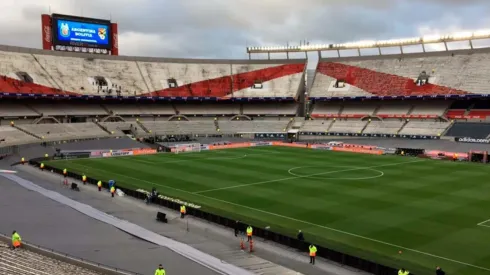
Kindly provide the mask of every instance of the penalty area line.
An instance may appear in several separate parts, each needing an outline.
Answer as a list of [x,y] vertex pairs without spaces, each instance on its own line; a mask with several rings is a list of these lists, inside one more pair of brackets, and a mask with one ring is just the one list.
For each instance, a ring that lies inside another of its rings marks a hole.
[[[192,192],[169,186],[160,184],[126,175],[114,172],[109,172],[112,174],[142,182],[181,192],[186,194],[193,195],[223,203],[243,208],[273,216],[300,223],[316,227],[350,236],[357,238],[362,239],[376,243],[382,244],[388,246],[397,248],[427,256],[440,259],[470,267],[476,268],[481,270],[490,271],[490,268],[483,267],[460,261],[448,258],[441,256],[418,250],[394,244],[371,238],[338,229],[333,228],[298,219],[267,211],[219,199],[201,194],[197,194]],[[107,172],[107,171],[95,168],[91,169],[96,170]],[[396,163],[391,165],[398,165],[403,163]],[[406,162],[404,163],[411,163],[416,161]]]

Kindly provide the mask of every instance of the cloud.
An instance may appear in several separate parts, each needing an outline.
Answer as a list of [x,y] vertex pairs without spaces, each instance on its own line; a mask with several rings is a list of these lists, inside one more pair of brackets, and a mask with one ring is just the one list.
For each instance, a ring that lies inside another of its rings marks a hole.
[[189,0],[97,0],[1,0],[0,9],[5,11],[0,18],[0,44],[6,44],[40,48],[41,42],[40,14],[52,12],[108,19],[118,22],[120,34],[120,53],[126,55],[220,58],[246,58],[245,47],[255,45],[273,45],[298,44],[300,40],[308,39],[312,42],[325,43],[332,43],[374,39],[385,39],[464,29],[474,29],[488,23],[474,18],[485,18],[490,6],[490,0],[374,0],[370,1],[362,0],[210,0],[203,1]]

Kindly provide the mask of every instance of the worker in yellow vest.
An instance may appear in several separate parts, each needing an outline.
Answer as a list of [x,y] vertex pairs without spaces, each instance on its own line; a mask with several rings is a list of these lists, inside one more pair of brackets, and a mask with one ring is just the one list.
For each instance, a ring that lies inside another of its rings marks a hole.
[[97,183],[98,191],[100,192],[102,188],[102,182],[99,180]]
[[252,240],[253,230],[252,226],[249,225],[246,230],[247,238],[247,242],[250,242]]
[[116,191],[116,189],[113,185],[110,190],[111,195],[113,198]]
[[15,125],[14,121],[10,121],[10,124],[13,128]]
[[47,157],[48,159],[49,155],[47,153],[44,155],[46,159]]
[[86,175],[83,175],[82,177],[82,181],[85,186],[87,179]]
[[23,156],[21,159],[21,164],[24,165],[25,163],[25,159]]
[[315,245],[311,244],[309,247],[310,263],[310,264],[314,265],[315,263],[315,261],[317,249]]
[[402,268],[398,271],[398,275],[409,275],[410,273],[410,272],[406,270],[403,268]]
[[43,170],[45,166],[44,163],[41,163],[40,165],[40,169]]
[[65,169],[67,168],[63,169],[63,174],[66,179],[67,175],[67,169]]
[[12,236],[12,249],[20,248],[21,246],[21,240],[22,242],[20,235],[15,231],[13,231]]
[[157,269],[156,268],[155,275],[166,275],[165,269],[164,271],[162,264],[161,266],[161,263]]
[[184,218],[186,213],[186,209],[185,205],[181,205],[180,208],[181,219],[182,218]]

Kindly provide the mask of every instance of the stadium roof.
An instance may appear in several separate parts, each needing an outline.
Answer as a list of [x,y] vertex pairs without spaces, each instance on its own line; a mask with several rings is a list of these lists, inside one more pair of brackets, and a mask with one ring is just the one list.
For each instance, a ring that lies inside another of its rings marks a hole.
[[[247,53],[251,54],[254,53],[287,53],[291,52],[330,51],[334,50],[338,51],[355,49],[359,50],[365,48],[401,47],[412,45],[420,45],[438,43],[442,43],[447,44],[448,42],[469,41],[469,46],[473,49],[472,40],[481,39],[490,39],[490,29],[485,30],[471,31],[465,32],[461,32],[445,35],[431,35],[420,37],[397,39],[374,41],[362,41],[337,44],[326,44],[306,45],[292,46],[252,47],[247,47]],[[446,46],[446,50],[448,50],[447,45]]]

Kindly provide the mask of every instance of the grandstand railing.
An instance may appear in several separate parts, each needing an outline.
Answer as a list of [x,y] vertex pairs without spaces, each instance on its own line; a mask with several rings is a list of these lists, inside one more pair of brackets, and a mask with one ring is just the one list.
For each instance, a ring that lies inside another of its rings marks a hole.
[[[121,275],[142,275],[142,274],[106,265],[96,262],[92,261],[82,258],[73,256],[66,253],[57,251],[53,249],[30,243],[29,243],[24,240],[22,242],[22,247],[32,252],[40,254],[45,256],[51,258],[67,263],[82,267],[90,270],[98,272],[102,272],[102,274]],[[4,234],[0,232],[0,242],[10,243],[11,238]]]
[[[396,274],[397,269],[380,264],[372,261],[357,257],[314,244],[318,249],[317,255],[330,261],[338,263],[343,266],[347,266],[376,275],[387,275]],[[258,227],[253,225],[254,229],[254,236],[275,242],[285,246],[303,251],[306,251],[310,243],[300,241],[294,237],[288,236]],[[198,209],[189,207],[186,214],[229,228],[234,228],[236,224],[236,220],[214,214]],[[176,211],[180,211],[180,204],[160,198],[156,198],[154,203]],[[142,200],[146,199],[146,194],[120,186],[116,187],[121,190],[128,196]],[[61,175],[63,171],[57,168],[45,164],[45,169]],[[29,164],[39,167],[41,161],[46,158],[30,159]],[[68,171],[68,177],[81,181],[82,175]],[[88,184],[96,185],[99,179],[87,178]],[[103,182],[103,187],[107,189],[109,186],[108,182]]]

